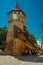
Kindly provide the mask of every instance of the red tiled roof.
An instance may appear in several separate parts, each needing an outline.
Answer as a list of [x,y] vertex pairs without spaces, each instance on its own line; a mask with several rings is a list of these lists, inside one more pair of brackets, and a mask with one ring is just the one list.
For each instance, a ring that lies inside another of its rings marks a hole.
[[25,13],[23,12],[18,4],[19,3],[16,3],[13,9],[9,12],[8,13],[8,14],[13,11],[21,11],[25,16]]
[[16,10],[21,10],[18,4],[19,3],[16,3],[13,9]]

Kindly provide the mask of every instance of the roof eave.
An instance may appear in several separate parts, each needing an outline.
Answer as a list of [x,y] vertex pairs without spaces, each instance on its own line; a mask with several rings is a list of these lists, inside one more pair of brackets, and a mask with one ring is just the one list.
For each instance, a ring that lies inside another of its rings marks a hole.
[[7,13],[9,14],[13,11],[21,11],[24,15],[25,17],[25,13],[21,10],[13,10],[15,9],[11,10],[11,11]]

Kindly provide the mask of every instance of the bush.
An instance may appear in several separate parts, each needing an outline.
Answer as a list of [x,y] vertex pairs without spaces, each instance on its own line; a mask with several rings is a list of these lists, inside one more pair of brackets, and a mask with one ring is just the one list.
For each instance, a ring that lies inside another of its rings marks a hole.
[[0,53],[1,55],[3,51],[0,49]]
[[2,27],[1,29],[0,27],[0,49],[3,50],[4,50],[6,42],[6,41],[7,29],[6,27]]

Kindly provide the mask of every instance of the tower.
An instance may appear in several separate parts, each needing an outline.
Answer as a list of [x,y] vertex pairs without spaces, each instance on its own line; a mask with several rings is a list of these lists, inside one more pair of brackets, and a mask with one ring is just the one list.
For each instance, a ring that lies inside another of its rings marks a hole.
[[[19,7],[18,3],[15,4],[15,7],[8,13],[8,32],[7,32],[7,39],[6,39],[6,51],[8,54],[13,54],[13,52],[15,52],[15,50],[14,49],[16,49],[16,45],[15,44],[16,43],[15,40],[17,40],[14,35],[17,35],[14,31],[16,31],[16,27],[20,29],[23,31],[23,26],[24,26],[24,18],[25,18],[25,15],[24,12],[20,9],[20,7]],[[15,26],[17,26],[15,27]]]
[[42,41],[41,48],[43,52],[43,23],[42,25]]
[[[12,26],[16,25],[16,26],[22,30],[23,30],[24,22],[25,14],[24,13],[20,8],[18,4],[19,3],[16,3],[14,9],[13,7],[12,12],[11,10],[8,14],[8,20],[9,24],[8,24],[10,28],[12,28]],[[9,28],[8,27],[8,29],[9,29]],[[10,29],[10,30],[11,30],[12,29]]]

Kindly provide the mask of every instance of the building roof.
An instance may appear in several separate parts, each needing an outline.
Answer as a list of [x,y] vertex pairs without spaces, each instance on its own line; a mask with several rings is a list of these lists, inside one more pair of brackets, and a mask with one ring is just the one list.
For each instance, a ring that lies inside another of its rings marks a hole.
[[16,3],[13,9],[9,12],[8,13],[8,14],[12,12],[13,11],[21,11],[25,16],[25,14],[21,9],[18,3]]
[[19,3],[16,3],[13,9],[14,10],[21,10],[19,5],[17,4]]

